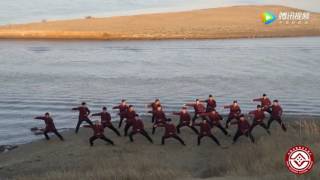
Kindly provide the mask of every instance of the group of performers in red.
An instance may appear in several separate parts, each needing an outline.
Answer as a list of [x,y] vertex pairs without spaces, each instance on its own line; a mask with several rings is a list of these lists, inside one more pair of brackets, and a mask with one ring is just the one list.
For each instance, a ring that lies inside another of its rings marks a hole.
[[[270,126],[273,121],[277,121],[285,132],[287,128],[281,118],[282,114],[282,109],[277,99],[272,103],[265,93],[261,98],[253,99],[253,101],[261,102],[260,103],[255,110],[248,113],[254,118],[251,124],[249,122],[241,111],[241,108],[236,100],[230,105],[224,106],[225,109],[229,109],[229,114],[224,127],[222,124],[223,118],[216,110],[216,102],[213,96],[210,94],[207,100],[201,100],[197,99],[192,103],[188,103],[183,106],[179,112],[173,112],[172,115],[179,116],[179,122],[177,126],[173,123],[171,119],[167,118],[159,99],[146,106],[152,109],[148,112],[152,114],[152,134],[155,134],[157,128],[164,128],[165,130],[161,140],[161,144],[165,144],[165,139],[172,138],[178,140],[183,146],[185,143],[179,135],[181,128],[186,127],[190,128],[198,137],[197,144],[200,145],[203,137],[209,137],[220,147],[220,141],[213,135],[212,130],[215,127],[221,130],[225,135],[229,137],[231,136],[226,129],[227,129],[232,125],[237,125],[237,130],[233,138],[233,145],[237,141],[239,137],[244,135],[250,139],[253,144],[255,141],[252,133],[254,128],[258,125],[262,127],[270,134]],[[113,141],[107,138],[104,134],[104,130],[106,127],[112,130],[116,135],[121,136],[119,131],[113,125],[111,121],[111,117],[106,107],[103,107],[101,112],[92,114],[90,116],[100,116],[101,120],[94,123],[89,119],[90,111],[85,102],[84,102],[79,106],[71,109],[79,112],[78,122],[74,133],[78,133],[80,125],[84,122],[89,123],[83,127],[87,127],[92,128],[94,133],[92,137],[89,138],[90,145],[93,146],[93,142],[99,138],[113,145],[115,145]],[[135,111],[133,105],[128,105],[126,100],[122,100],[120,104],[112,108],[115,109],[119,109],[119,113],[120,119],[118,127],[120,129],[125,119],[124,136],[129,136],[130,141],[133,142],[133,135],[140,134],[144,136],[150,143],[154,142],[145,129],[143,121]],[[54,132],[61,140],[65,140],[58,132],[49,113],[46,113],[45,116],[36,117],[35,119],[40,119],[45,121],[46,127],[44,130],[44,134],[47,140],[49,140],[48,132]],[[195,108],[193,117],[189,114],[187,106]],[[263,121],[266,118],[265,113],[269,113],[270,117],[267,124]],[[196,119],[201,118],[200,122]]]

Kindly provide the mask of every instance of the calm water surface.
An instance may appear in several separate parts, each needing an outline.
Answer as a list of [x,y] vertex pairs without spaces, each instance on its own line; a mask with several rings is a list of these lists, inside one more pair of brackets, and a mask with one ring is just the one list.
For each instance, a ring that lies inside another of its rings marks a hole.
[[[237,99],[245,113],[255,108],[256,104],[250,100],[266,92],[272,99],[279,98],[287,115],[320,115],[320,58],[320,37],[311,38],[253,39],[225,40],[151,41],[6,41],[0,40],[0,144],[11,144],[28,142],[36,138],[29,130],[31,127],[43,125],[40,121],[32,120],[34,116],[40,115],[47,111],[52,112],[58,128],[71,128],[75,126],[77,115],[69,110],[81,101],[86,101],[93,112],[100,110],[101,106],[106,105],[110,108],[124,98],[136,106],[137,110],[140,114],[145,114],[147,110],[144,105],[156,98],[160,98],[165,106],[167,112],[179,109],[183,103],[191,101],[196,98],[206,98],[209,93],[216,95],[219,111],[224,114],[228,112],[220,107],[230,103],[233,99]],[[111,111],[115,121],[117,120],[116,111]]]

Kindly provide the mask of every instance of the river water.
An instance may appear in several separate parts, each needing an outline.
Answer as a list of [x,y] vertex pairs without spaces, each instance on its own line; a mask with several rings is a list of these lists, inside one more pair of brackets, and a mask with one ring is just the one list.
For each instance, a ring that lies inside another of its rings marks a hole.
[[[219,40],[181,40],[159,41],[14,41],[0,40],[0,144],[16,144],[28,142],[38,137],[33,136],[29,129],[35,126],[42,126],[42,122],[37,121],[32,118],[48,111],[52,113],[58,128],[74,128],[78,115],[70,110],[74,106],[82,101],[86,101],[93,112],[100,110],[101,106],[107,105],[109,109],[123,98],[135,106],[139,114],[146,114],[145,104],[152,101],[156,98],[160,98],[165,107],[166,112],[177,110],[185,103],[192,101],[196,98],[206,98],[210,93],[217,97],[218,111],[225,115],[228,111],[222,109],[222,105],[229,104],[234,99],[238,100],[244,112],[254,109],[257,104],[250,101],[263,93],[267,93],[271,99],[279,99],[287,115],[320,115],[320,38],[316,37],[302,38],[282,38]],[[113,118],[117,120],[116,111],[111,111]]]

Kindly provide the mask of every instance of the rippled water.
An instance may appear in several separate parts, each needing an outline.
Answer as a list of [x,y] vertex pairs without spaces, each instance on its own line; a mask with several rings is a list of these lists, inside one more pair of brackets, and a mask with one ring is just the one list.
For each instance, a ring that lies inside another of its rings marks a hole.
[[[69,110],[85,99],[93,112],[98,111],[102,105],[106,105],[110,108],[124,98],[136,106],[139,113],[144,114],[147,110],[144,105],[156,98],[160,98],[165,106],[167,112],[178,110],[183,103],[191,101],[196,98],[205,98],[211,93],[217,97],[218,109],[223,114],[228,112],[220,107],[236,98],[245,112],[255,108],[255,104],[250,100],[266,92],[273,99],[277,98],[281,101],[286,114],[297,114],[320,115],[320,71],[320,37],[310,38],[292,38],[221,40],[154,41],[10,41],[0,41],[0,144],[23,143],[35,138],[28,129],[35,126],[42,126],[41,122],[33,120],[34,116],[40,115],[47,111],[52,112],[58,128],[69,128],[75,126],[77,114]],[[112,111],[114,117],[117,111]]]

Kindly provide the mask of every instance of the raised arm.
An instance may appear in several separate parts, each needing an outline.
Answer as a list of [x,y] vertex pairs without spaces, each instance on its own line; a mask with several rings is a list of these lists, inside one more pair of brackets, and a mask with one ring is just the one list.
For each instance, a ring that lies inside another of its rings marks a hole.
[[192,106],[193,108],[194,104],[195,103],[186,103],[185,106]]
[[79,110],[79,107],[76,107],[71,109],[73,110],[76,111],[74,110]]
[[119,104],[118,106],[115,106],[111,109],[119,109],[120,108]]
[[95,113],[90,116],[101,116],[101,113]]

